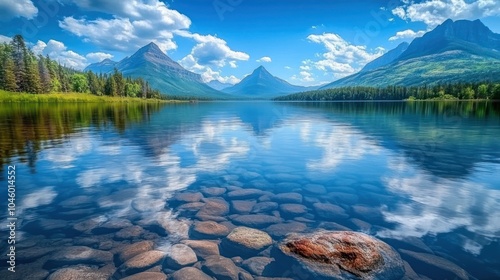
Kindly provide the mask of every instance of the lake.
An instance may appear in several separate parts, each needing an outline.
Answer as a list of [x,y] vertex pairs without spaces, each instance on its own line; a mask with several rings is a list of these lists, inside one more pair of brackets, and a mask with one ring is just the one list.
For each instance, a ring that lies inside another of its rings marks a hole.
[[[147,240],[143,246],[167,252],[176,244],[194,244],[190,240],[216,240],[203,245],[205,254],[219,254],[218,241],[236,226],[247,226],[267,232],[276,244],[289,233],[306,233],[318,230],[351,230],[370,234],[393,246],[411,267],[406,273],[415,278],[456,279],[465,273],[471,279],[500,279],[500,104],[489,102],[383,102],[317,103],[220,102],[212,103],[147,105],[79,104],[22,104],[0,105],[1,215],[2,225],[9,225],[9,218],[15,217],[16,273],[9,272],[7,239],[12,234],[7,226],[1,228],[1,279],[45,279],[50,275],[71,275],[63,267],[74,266],[92,279],[119,278],[143,271],[139,269],[115,270],[127,259],[123,252],[127,245]],[[264,272],[264,276],[312,279],[309,275],[299,274],[285,264],[275,264]],[[8,166],[15,166],[15,213],[8,217]],[[255,277],[263,272],[244,261],[252,256],[231,260]],[[158,273],[162,269],[153,262],[142,269]],[[167,275],[176,271],[174,266],[162,268]],[[265,258],[272,256],[268,248],[259,254]]]

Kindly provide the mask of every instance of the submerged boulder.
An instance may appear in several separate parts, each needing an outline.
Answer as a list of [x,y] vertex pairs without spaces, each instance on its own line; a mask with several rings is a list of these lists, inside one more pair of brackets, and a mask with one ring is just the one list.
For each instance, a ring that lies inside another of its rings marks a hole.
[[346,231],[321,231],[307,235],[292,235],[285,239],[279,246],[280,251],[297,262],[304,272],[316,279],[381,279],[379,280],[401,279],[404,275],[404,264],[399,255],[394,249],[385,243],[371,236],[361,233]]

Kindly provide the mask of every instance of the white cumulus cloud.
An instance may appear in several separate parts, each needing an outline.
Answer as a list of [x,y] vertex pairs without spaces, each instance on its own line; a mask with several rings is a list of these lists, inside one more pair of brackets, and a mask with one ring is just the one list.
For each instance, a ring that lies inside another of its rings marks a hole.
[[397,34],[389,38],[389,41],[393,41],[401,39],[412,39],[414,38],[423,36],[425,33],[423,30],[415,32],[414,30],[408,29],[409,30],[400,31],[396,33]]
[[319,70],[331,73],[335,79],[347,76],[356,72],[369,62],[382,55],[384,52],[384,48],[377,48],[371,51],[365,46],[352,44],[343,39],[341,36],[331,33],[325,33],[320,35],[310,35],[306,38],[311,42],[321,44],[326,48],[327,51],[319,56],[323,59],[316,61],[309,61],[303,66],[308,66],[310,64]]
[[11,41],[11,38],[3,35],[0,35],[0,43],[7,43]]
[[68,49],[63,42],[51,39],[46,43],[40,40],[32,47],[32,51],[37,55],[48,56],[62,65],[75,69],[81,70],[86,67],[90,63],[100,61],[98,58],[109,58],[114,57],[110,54],[102,53],[90,53],[85,56],[79,54],[74,51]]
[[263,57],[257,60],[257,62],[264,62],[268,63],[272,62],[272,59],[270,57],[266,56],[264,57]]
[[107,53],[99,52],[93,52],[95,53],[90,53],[85,56],[90,63],[93,63],[102,61],[106,59],[110,59],[113,58],[113,55]]
[[405,4],[392,10],[392,13],[402,19],[417,22],[423,22],[428,25],[429,28],[433,28],[445,21],[447,19],[457,20],[462,19],[467,19],[471,20],[486,17],[500,15],[500,1],[494,0],[428,0],[417,3],[412,1]]
[[175,10],[171,10],[166,4],[158,0],[137,1],[119,1],[115,2],[94,0],[96,1],[85,0],[83,1],[71,1],[76,5],[85,9],[98,11],[115,16],[111,19],[96,18],[92,20],[84,18],[65,17],[59,24],[60,27],[104,49],[124,51],[133,51],[151,42],[156,42],[164,52],[178,48],[173,39],[173,31],[188,29],[191,24],[191,19]]
[[38,9],[36,8],[31,0],[0,0],[0,21],[7,21],[13,18],[19,17],[23,17],[29,19],[34,18],[38,13]]

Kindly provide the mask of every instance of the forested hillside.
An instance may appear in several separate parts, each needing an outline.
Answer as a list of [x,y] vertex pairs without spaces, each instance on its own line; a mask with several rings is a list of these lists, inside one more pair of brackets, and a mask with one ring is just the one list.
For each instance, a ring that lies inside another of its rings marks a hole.
[[440,100],[449,99],[459,99],[463,100],[478,99],[500,99],[500,83],[482,82],[484,83],[462,83],[441,85],[413,87],[394,86],[382,87],[349,87],[335,88],[305,92],[293,94],[276,98],[275,100],[284,101],[326,101],[349,100],[402,100],[411,99],[427,100],[436,99]]
[[15,35],[10,43],[6,43],[0,44],[0,89],[12,92],[25,92],[35,94],[76,92],[119,97],[161,98],[160,92],[151,88],[148,83],[142,79],[133,79],[129,77],[124,77],[121,73],[116,70],[111,74],[96,74],[91,71],[83,72],[68,68],[56,62],[49,57],[37,56],[26,45],[25,41],[21,35]]

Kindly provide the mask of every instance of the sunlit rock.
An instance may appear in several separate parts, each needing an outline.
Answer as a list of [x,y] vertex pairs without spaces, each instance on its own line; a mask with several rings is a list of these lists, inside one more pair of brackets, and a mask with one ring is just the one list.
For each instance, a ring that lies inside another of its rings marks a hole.
[[[284,240],[279,246],[280,251],[292,259],[296,261],[303,270],[314,279],[379,279],[381,280],[400,279],[404,276],[404,265],[398,253],[391,247],[385,243],[371,236],[361,233],[343,231],[337,232],[320,231],[309,235],[293,235]],[[286,262],[286,258],[281,260]]]
[[225,238],[222,241],[222,248],[224,249],[224,253],[230,256],[252,256],[256,254],[272,244],[272,238],[265,232],[256,229],[245,227],[237,227]]
[[172,269],[179,269],[186,266],[191,265],[197,262],[197,257],[194,251],[188,246],[184,244],[177,244],[172,246],[169,250],[165,259],[165,264],[167,268]]

